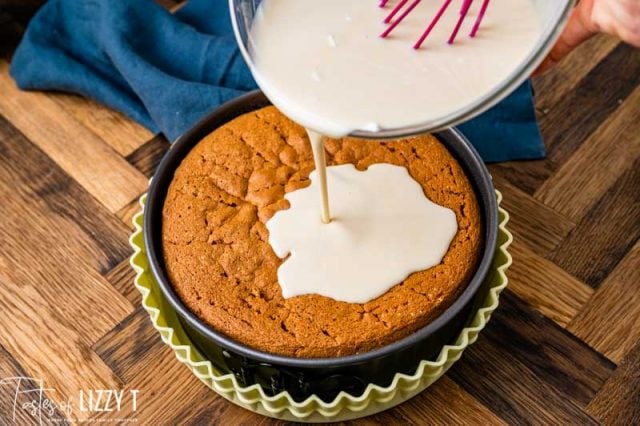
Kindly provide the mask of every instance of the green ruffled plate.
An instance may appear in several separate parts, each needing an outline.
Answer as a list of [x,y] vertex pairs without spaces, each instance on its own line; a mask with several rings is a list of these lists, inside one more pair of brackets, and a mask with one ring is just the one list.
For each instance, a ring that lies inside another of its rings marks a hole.
[[[507,249],[512,241],[512,234],[505,228],[510,216],[504,209],[499,208],[499,231],[497,247],[491,270],[487,278],[490,282],[490,290],[483,304],[467,327],[463,329],[454,344],[443,346],[436,361],[422,361],[413,375],[397,374],[387,388],[370,383],[363,395],[355,397],[342,391],[331,403],[324,402],[314,395],[301,402],[295,402],[287,392],[272,396],[267,396],[259,385],[245,387],[238,383],[233,374],[223,374],[199,353],[184,331],[174,311],[165,300],[151,272],[146,255],[142,228],[144,207],[146,203],[146,194],[140,198],[141,211],[133,218],[135,230],[129,241],[134,250],[130,262],[136,273],[135,285],[142,295],[142,303],[163,341],[173,349],[178,360],[188,366],[197,377],[217,393],[236,404],[257,413],[283,420],[313,422],[343,421],[368,416],[393,407],[411,398],[435,382],[460,358],[465,348],[476,341],[479,333],[486,325],[493,311],[497,308],[500,294],[509,282],[505,273],[512,261]],[[496,191],[499,204],[503,197]]]

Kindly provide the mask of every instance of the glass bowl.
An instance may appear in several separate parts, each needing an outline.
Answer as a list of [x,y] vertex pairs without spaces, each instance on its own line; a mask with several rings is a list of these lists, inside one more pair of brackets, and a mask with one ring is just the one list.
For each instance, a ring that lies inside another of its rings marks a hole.
[[[516,69],[495,88],[474,102],[452,113],[427,121],[409,126],[397,128],[386,128],[375,132],[365,131],[354,131],[350,136],[366,139],[384,139],[399,138],[419,134],[433,132],[445,129],[467,121],[477,116],[498,103],[524,82],[543,60],[549,52],[560,35],[574,5],[576,0],[531,0],[537,13],[542,26],[540,38],[534,47]],[[234,31],[241,51],[253,73],[254,65],[250,52],[252,43],[250,32],[254,17],[261,0],[229,0],[229,4]],[[374,8],[376,2],[372,2]]]

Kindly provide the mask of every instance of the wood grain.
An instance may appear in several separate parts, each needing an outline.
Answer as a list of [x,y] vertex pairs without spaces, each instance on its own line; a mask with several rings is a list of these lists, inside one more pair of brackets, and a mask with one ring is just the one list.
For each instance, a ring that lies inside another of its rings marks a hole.
[[[640,84],[640,51],[625,44],[619,44],[599,63],[592,62],[592,68],[574,88],[558,99],[557,103],[544,108],[544,113],[538,116],[549,158],[544,161],[511,162],[494,166],[492,172],[505,178],[513,184],[528,193],[533,194],[556,169],[567,160],[590,136],[621,104]],[[563,72],[559,70],[553,70],[547,78],[551,78]]]
[[445,377],[430,388],[425,392],[418,395],[401,406],[390,415],[386,412],[358,422],[363,425],[382,425],[403,423],[422,424],[471,424],[494,425],[505,424],[502,420],[469,394],[461,387],[449,378]]
[[581,310],[590,299],[593,292],[592,288],[581,282],[545,258],[536,254],[525,245],[516,239],[510,248],[514,261],[510,271],[510,289],[538,311],[561,326],[566,326]]
[[[4,120],[0,119],[0,180],[11,185],[0,185],[0,215],[3,219],[0,235],[0,310],[4,314],[0,326],[0,343],[24,369],[26,375],[43,380],[63,396],[74,396],[82,389],[118,387],[119,382],[112,372],[88,346],[110,330],[133,309],[132,305],[114,289],[98,272],[101,267],[108,268],[114,255],[121,259],[126,253],[118,236],[126,236],[123,227],[100,205]],[[95,237],[98,230],[113,235],[104,239]],[[47,186],[53,182],[57,184],[55,192],[46,190]],[[64,207],[59,198],[71,196]],[[83,417],[83,413],[77,412],[73,416]]]
[[139,201],[141,194],[129,203],[116,212],[116,217],[132,232],[134,228],[133,221],[132,223],[133,218],[141,209]]
[[[80,245],[77,253],[97,271],[107,272],[130,255],[130,248],[126,240],[129,232],[125,226],[115,218],[97,201],[2,117],[0,115],[0,151],[1,179],[10,184],[0,188],[7,195],[0,207],[7,210],[5,219],[17,213],[13,209],[27,209],[26,217],[17,217],[22,221],[32,220],[25,229],[33,227],[43,235],[27,233],[22,234],[27,238],[42,238],[57,234],[61,240],[71,237],[70,247],[76,244]],[[44,225],[50,225],[53,220],[56,226],[47,229]],[[16,224],[7,221],[7,225],[16,227]],[[68,250],[68,246],[61,249]]]
[[172,10],[177,7],[184,3],[184,0],[154,0],[158,3],[164,7],[168,9]]
[[2,346],[0,346],[0,424],[31,425],[40,423],[49,425],[58,422],[58,424],[65,422],[67,418],[57,408],[53,407],[48,408],[44,418],[38,410],[26,409],[22,409],[22,404],[27,404],[33,401],[34,397],[53,398],[59,397],[52,391],[50,396],[45,391],[43,395],[40,394],[40,389],[44,388],[46,385],[36,380],[31,380],[28,375],[24,370]]
[[[554,69],[534,79],[536,105],[549,156],[545,160],[507,162],[489,167],[511,217],[513,266],[508,273],[511,283],[487,329],[447,375],[422,394],[394,409],[354,423],[367,425],[422,424],[640,424],[640,275],[640,52],[605,35],[590,39]],[[138,410],[95,414],[72,412],[68,420],[114,421],[128,419],[139,424],[218,424],[265,425],[286,424],[253,414],[218,397],[181,365],[153,328],[133,284],[133,271],[129,268],[131,217],[139,210],[138,199],[169,145],[163,137],[151,134],[115,111],[73,95],[19,92],[8,74],[8,62],[30,15],[41,1],[0,2],[0,282],[0,379],[18,374],[42,379],[51,390],[46,397],[77,397],[78,390],[105,389],[140,390]],[[7,418],[12,402],[10,388],[0,386],[0,425],[15,423]],[[19,424],[33,424],[34,418],[25,412],[16,417]],[[42,422],[46,425],[67,414],[58,411]],[[172,11],[181,1],[163,0],[159,2]]]
[[[127,236],[126,230],[97,203],[72,181],[40,151],[0,118],[0,160],[0,181],[11,182],[11,187],[0,186],[0,215],[6,223],[0,232],[0,257],[13,266],[0,271],[6,289],[21,292],[21,288],[32,287],[39,297],[43,297],[57,314],[66,318],[83,337],[84,342],[91,343],[99,338],[133,310],[133,306],[100,275],[100,270],[108,270],[127,257],[129,250],[120,238]],[[114,237],[97,238],[95,234],[96,229]],[[75,256],[72,262],[68,261],[70,256]],[[69,319],[68,312],[75,312]]]
[[594,64],[602,61],[620,42],[614,37],[603,34],[599,34],[580,46],[561,62],[554,67],[552,71],[536,76],[534,83],[534,87],[536,95],[536,106],[542,114],[547,114],[565,96],[570,93],[591,70]]
[[580,313],[568,326],[568,330],[605,355],[615,362],[620,362],[623,358],[640,340],[640,241],[629,252],[602,284]]
[[134,284],[135,272],[131,266],[129,259],[125,259],[107,273],[104,277],[110,284],[134,306],[139,306],[141,303],[141,297],[140,293],[136,288]]
[[133,121],[128,119],[122,114],[98,103],[89,99],[70,94],[57,94],[53,99],[68,113],[84,126],[104,141],[119,154],[126,157],[154,136],[151,132]]
[[611,271],[640,237],[640,199],[638,189],[640,185],[640,156],[633,164],[612,186],[573,230],[565,240],[556,248],[549,258],[554,262],[567,271],[593,287],[597,287]]
[[509,182],[522,191],[528,194],[533,194],[542,183],[545,176],[549,176],[553,173],[555,166],[551,161],[512,161],[503,163],[491,165],[490,170],[493,176],[500,178]]
[[608,425],[635,425],[640,424],[640,342],[628,354],[622,362],[612,377],[608,380],[588,406],[587,411],[593,416]]
[[3,94],[0,98],[0,113],[9,120],[98,200],[112,212],[118,211],[146,188],[147,179],[121,157],[106,143],[68,114],[64,113],[56,102],[51,99],[51,94],[21,92],[17,88],[8,73],[8,66],[5,61],[0,61],[0,90]]
[[[63,316],[46,298],[39,294],[37,289],[31,286],[20,286],[11,282],[7,283],[6,277],[0,277],[4,283],[0,288],[0,308],[5,315],[4,319],[0,324],[0,344],[22,365],[27,376],[44,380],[46,386],[55,389],[57,394],[64,398],[77,396],[82,389],[117,389],[121,386],[119,380],[107,366],[89,347],[84,337],[69,324],[71,318]],[[87,418],[87,414],[75,409],[70,415],[74,420]]]
[[155,364],[157,360],[173,354],[171,350],[158,337],[157,332],[150,323],[148,313],[139,305],[135,311],[121,322],[94,345],[93,349],[115,373],[119,377],[125,382],[130,382],[138,375],[142,374],[146,366]]
[[[222,398],[214,393],[193,375],[190,370],[176,361],[175,356],[171,350],[164,350],[161,355],[155,357],[142,368],[128,383],[130,388],[140,390],[138,411],[133,412],[131,405],[126,406],[121,412],[101,413],[95,418],[99,421],[105,421],[116,418],[143,418],[147,424],[174,424],[181,421],[181,410],[188,410],[192,412],[202,411],[215,404],[226,403]],[[158,387],[158,380],[162,381],[162,385]]]
[[640,51],[626,44],[619,44],[605,59],[596,65],[574,90],[560,100],[548,113],[540,118],[541,129],[545,137],[546,143],[549,148],[549,159],[557,165],[567,160],[582,144],[622,103],[640,84]]
[[589,140],[544,183],[535,193],[535,197],[543,203],[576,223],[588,212],[594,201],[599,199],[616,181],[619,177],[631,167],[640,154],[640,89],[636,89],[612,115],[590,136]]
[[544,256],[551,252],[561,243],[576,225],[553,209],[533,198],[523,191],[510,184],[503,178],[497,176],[494,181],[496,188],[502,192],[504,206],[510,213],[510,229],[518,240],[525,244],[538,254]]
[[166,138],[161,135],[157,135],[151,139],[126,157],[127,161],[147,177],[150,178],[161,160],[168,150],[170,145]]
[[272,425],[280,424],[281,425],[288,424],[285,422],[278,422],[273,419],[257,416],[233,404],[227,403],[224,401],[219,400],[213,402],[210,406],[203,410],[199,410],[194,411],[192,406],[185,406],[177,417],[178,418],[177,425],[186,426],[198,426],[222,423],[221,418],[226,424],[235,425],[247,425],[258,426],[267,424]]
[[468,392],[510,423],[521,423],[533,417],[540,422],[560,423],[567,422],[586,424],[593,422],[582,410],[610,375],[615,366],[599,354],[529,307],[508,291],[501,299],[501,308],[496,314],[480,340],[452,370],[452,378]]

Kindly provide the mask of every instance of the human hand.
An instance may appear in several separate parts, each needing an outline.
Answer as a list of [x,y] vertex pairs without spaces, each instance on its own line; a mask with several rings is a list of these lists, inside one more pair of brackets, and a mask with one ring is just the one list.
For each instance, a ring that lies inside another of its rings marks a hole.
[[536,74],[542,72],[554,65],[567,55],[580,44],[598,32],[603,32],[617,37],[633,46],[640,47],[640,0],[579,0],[578,4],[572,12],[568,24],[550,53],[537,70]]

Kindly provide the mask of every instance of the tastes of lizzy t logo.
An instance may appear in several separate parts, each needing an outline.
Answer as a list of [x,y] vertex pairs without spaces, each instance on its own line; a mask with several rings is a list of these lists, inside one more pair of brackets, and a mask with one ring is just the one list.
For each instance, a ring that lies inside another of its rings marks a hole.
[[[137,412],[139,390],[135,389],[129,390],[103,389],[80,390],[75,397],[60,398],[56,393],[56,389],[45,387],[44,380],[28,377],[10,377],[0,379],[0,398],[9,400],[0,402],[0,410],[9,412],[0,412],[0,420],[18,422],[26,417],[32,419],[39,424],[51,423],[68,424],[74,422],[73,418],[82,417],[88,420],[80,420],[76,422],[96,422],[91,417],[100,413],[109,412],[116,413],[115,418],[110,418],[108,422],[135,422],[136,418],[118,418],[117,413],[124,411],[130,414]],[[105,422],[100,418],[99,423]]]

